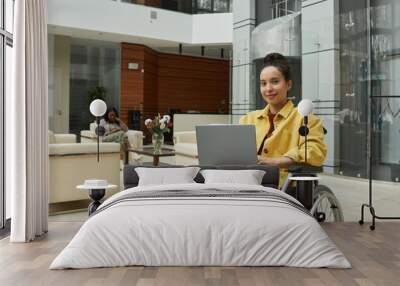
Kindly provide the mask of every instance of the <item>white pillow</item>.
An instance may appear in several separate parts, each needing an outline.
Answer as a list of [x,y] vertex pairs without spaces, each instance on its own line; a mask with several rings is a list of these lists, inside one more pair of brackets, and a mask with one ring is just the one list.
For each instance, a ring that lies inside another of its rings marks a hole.
[[242,184],[257,185],[261,185],[262,179],[266,172],[261,170],[221,170],[207,169],[200,172],[204,178],[206,183],[231,183]]
[[200,169],[199,167],[170,168],[148,168],[138,167],[134,169],[138,175],[139,179],[138,186],[157,185],[172,184],[176,184],[195,183],[194,179]]

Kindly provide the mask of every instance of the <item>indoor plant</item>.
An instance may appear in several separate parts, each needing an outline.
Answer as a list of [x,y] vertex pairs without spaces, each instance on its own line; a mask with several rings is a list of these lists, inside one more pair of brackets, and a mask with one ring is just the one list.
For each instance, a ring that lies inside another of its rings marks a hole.
[[152,135],[152,143],[154,147],[154,154],[160,154],[161,152],[162,145],[164,142],[164,133],[168,132],[171,130],[167,127],[170,120],[170,116],[165,114],[162,118],[160,114],[159,114],[152,119],[147,119],[145,120],[145,124],[149,131]]

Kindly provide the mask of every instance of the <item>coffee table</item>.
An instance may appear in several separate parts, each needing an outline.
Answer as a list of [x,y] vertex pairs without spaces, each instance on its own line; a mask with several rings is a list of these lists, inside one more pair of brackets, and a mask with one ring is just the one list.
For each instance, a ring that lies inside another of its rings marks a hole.
[[162,147],[161,149],[161,153],[157,154],[154,154],[154,147],[152,146],[144,146],[143,148],[139,149],[134,149],[132,148],[127,150],[125,156],[125,162],[123,163],[128,164],[129,162],[129,157],[128,152],[132,152],[136,153],[153,157],[153,166],[158,166],[159,164],[159,158],[162,157],[175,156],[175,152],[173,149]]

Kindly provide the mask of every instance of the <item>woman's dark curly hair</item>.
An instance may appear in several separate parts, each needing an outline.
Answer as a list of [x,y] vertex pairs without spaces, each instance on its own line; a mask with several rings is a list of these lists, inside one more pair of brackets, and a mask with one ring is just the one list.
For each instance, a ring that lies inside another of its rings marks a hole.
[[[104,115],[104,120],[107,122],[109,122],[109,118],[108,116],[110,112],[114,112],[116,116],[116,117],[120,117],[119,116],[118,112],[115,107],[111,106],[112,107],[108,107],[105,114]],[[119,122],[115,122],[118,124],[119,124]]]
[[269,53],[271,54],[267,54],[264,58],[264,64],[263,68],[265,68],[269,66],[272,66],[276,68],[281,72],[285,79],[287,81],[292,79],[291,73],[291,69],[287,60],[286,57],[279,53]]

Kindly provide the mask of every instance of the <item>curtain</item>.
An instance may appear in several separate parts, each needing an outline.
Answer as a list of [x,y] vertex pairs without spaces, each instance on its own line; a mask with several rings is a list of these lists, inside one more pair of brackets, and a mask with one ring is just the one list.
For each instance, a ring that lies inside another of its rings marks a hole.
[[48,86],[47,23],[46,0],[19,0],[15,2],[14,35],[14,48],[13,95],[8,99],[6,114],[6,159],[8,170],[6,179],[7,185],[11,190],[11,231],[10,242],[27,242],[32,240],[46,232],[48,228],[48,108]]

